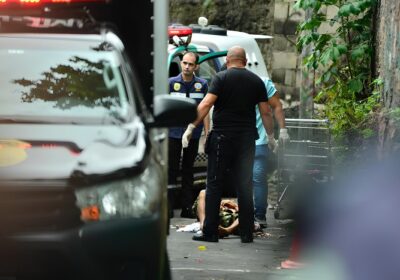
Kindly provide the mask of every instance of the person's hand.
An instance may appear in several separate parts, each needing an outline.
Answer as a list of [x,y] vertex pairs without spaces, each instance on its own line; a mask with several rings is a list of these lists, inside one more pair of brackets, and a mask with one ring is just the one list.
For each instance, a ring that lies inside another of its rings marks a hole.
[[287,128],[282,128],[280,129],[279,138],[279,143],[285,144],[289,142],[290,140],[289,134],[288,133]]
[[238,205],[234,202],[231,200],[223,200],[221,201],[221,205],[220,209],[223,210],[223,208],[228,208],[235,211],[236,212],[240,211],[239,210]]
[[276,152],[278,148],[278,144],[275,139],[273,134],[269,135],[268,136],[268,147],[273,153],[277,153]]
[[190,123],[184,133],[182,137],[182,146],[183,148],[187,148],[189,144],[190,139],[191,139],[193,131],[195,127],[196,126],[191,123]]

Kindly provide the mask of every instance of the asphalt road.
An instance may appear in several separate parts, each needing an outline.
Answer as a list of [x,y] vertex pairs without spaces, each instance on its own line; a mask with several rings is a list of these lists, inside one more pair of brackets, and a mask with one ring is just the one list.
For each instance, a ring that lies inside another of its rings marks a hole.
[[[194,241],[191,238],[194,233],[186,232],[177,232],[176,229],[181,226],[193,223],[195,219],[172,218],[171,225],[170,234],[168,238],[168,248],[173,280],[191,279],[216,279],[220,280],[225,279],[247,279],[251,280],[262,279],[286,279],[291,272],[280,269],[280,262],[288,257],[291,239],[292,235],[288,221],[283,221],[275,220],[272,216],[273,211],[269,211],[268,220],[268,228],[261,234],[254,239],[254,243],[242,244],[239,236],[232,236],[222,239],[217,243],[213,243]],[[180,211],[175,209],[175,217],[179,217]]]

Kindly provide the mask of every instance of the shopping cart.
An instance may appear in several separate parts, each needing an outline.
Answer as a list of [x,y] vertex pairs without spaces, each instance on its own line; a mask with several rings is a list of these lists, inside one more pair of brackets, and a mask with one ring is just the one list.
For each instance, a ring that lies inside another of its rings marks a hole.
[[307,184],[312,184],[330,181],[332,176],[331,159],[331,140],[328,120],[308,119],[286,119],[286,127],[290,136],[290,141],[285,144],[281,143],[278,152],[277,177],[278,188],[277,189],[278,193],[277,200],[275,207],[274,216],[277,219],[285,219],[292,218],[293,214],[293,209],[297,195],[301,192],[303,187]]

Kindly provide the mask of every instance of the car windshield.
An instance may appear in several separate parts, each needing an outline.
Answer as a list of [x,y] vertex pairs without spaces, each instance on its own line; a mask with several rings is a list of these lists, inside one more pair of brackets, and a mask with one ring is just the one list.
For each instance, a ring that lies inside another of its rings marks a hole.
[[72,122],[80,123],[91,122],[107,122],[107,120],[122,120],[127,118],[132,108],[128,103],[126,89],[121,71],[120,56],[116,49],[109,44],[97,40],[74,37],[61,38],[57,37],[38,37],[26,35],[27,36],[0,36],[0,119],[7,119],[15,121]]

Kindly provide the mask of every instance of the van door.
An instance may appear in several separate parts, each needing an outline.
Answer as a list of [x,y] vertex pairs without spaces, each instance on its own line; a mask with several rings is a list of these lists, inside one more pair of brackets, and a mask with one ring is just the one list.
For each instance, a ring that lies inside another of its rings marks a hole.
[[224,57],[225,58],[227,54],[227,51],[221,51],[217,52],[211,52],[205,55],[200,57],[199,62],[200,66],[196,74],[200,77],[207,80],[208,83],[210,84],[213,77],[220,71],[222,66],[225,61]]
[[226,55],[227,51],[212,52],[207,48],[205,49],[204,47],[193,45],[187,46],[181,46],[177,47],[172,51],[170,51],[168,58],[168,65],[169,77],[177,76],[181,71],[180,64],[183,54],[187,51],[195,52],[200,55],[199,62],[200,66],[196,73],[198,77],[205,79],[210,83],[215,74],[220,71],[221,67],[225,60],[223,59]]

